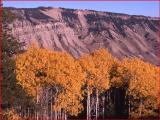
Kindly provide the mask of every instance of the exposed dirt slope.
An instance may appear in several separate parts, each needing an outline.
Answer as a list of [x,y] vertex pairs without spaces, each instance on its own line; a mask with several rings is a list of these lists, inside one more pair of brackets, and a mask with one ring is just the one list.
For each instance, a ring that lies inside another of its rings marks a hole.
[[153,63],[159,66],[159,60],[157,56],[158,51],[158,45],[160,41],[157,33],[159,29],[158,26],[158,18],[154,18],[142,16],[135,16],[124,14],[119,14],[107,12],[101,12],[85,10],[77,10],[58,8],[45,8],[41,7],[39,8],[30,9],[26,9],[6,8],[11,10],[16,16],[14,21],[12,24],[13,35],[21,41],[25,41],[28,47],[34,41],[38,42],[38,44],[42,47],[54,50],[63,50],[67,51],[74,56],[77,57],[81,56],[84,53],[88,53],[96,49],[101,48],[106,48],[115,56],[119,58],[137,56],[145,60]]

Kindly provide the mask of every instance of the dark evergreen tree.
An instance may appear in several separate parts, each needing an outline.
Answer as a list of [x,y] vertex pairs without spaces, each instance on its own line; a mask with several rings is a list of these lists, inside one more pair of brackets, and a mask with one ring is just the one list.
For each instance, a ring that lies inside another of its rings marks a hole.
[[4,8],[2,12],[2,78],[2,108],[12,106],[16,104],[18,104],[22,102],[23,100],[24,94],[23,94],[24,92],[19,85],[17,85],[14,72],[15,66],[14,59],[16,55],[21,53],[24,52],[23,47],[25,44],[21,42],[20,42],[13,37],[11,33],[11,28],[10,30],[9,24],[13,21],[14,17],[14,15],[8,10]]

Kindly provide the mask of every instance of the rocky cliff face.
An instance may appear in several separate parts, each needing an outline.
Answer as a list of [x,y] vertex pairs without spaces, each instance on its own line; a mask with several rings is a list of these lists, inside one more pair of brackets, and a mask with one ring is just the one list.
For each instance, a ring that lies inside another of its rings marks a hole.
[[96,49],[102,48],[106,48],[115,56],[119,58],[136,56],[141,58],[154,64],[159,65],[159,60],[157,56],[159,50],[158,47],[160,40],[158,34],[159,29],[158,26],[158,19],[149,17],[141,16],[133,16],[124,14],[120,14],[105,12],[101,12],[85,10],[77,10],[58,8],[47,8],[39,7],[41,8],[28,9],[24,9],[8,8],[15,16],[14,22],[11,24],[13,35],[21,41],[25,42],[27,48],[33,42],[38,42],[39,46],[53,50],[63,50],[67,51],[74,56],[78,57],[85,53],[88,53]]

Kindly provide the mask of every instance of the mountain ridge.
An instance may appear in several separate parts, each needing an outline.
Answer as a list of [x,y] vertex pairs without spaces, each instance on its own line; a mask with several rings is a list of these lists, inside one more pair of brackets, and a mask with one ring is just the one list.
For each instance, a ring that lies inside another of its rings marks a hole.
[[116,14],[129,16],[142,17],[150,18],[154,20],[159,20],[159,17],[147,16],[139,14],[141,15],[138,15],[134,14],[120,13],[107,11],[103,11],[88,9],[80,9],[70,8],[56,7],[47,7],[39,6],[41,7],[27,8],[23,8],[9,7],[4,7],[4,9],[11,9],[9,10],[18,9],[27,9],[25,10],[30,9],[62,9],[66,10],[81,11],[90,11],[94,12],[105,13]]
[[4,8],[10,11],[16,16],[13,22],[10,26],[12,28],[12,32],[13,36],[27,44],[26,48],[29,47],[32,42],[38,42],[39,46],[53,50],[64,50],[68,52],[77,58],[81,56],[85,53],[89,53],[95,50],[95,49],[104,48],[108,49],[113,55],[119,58],[130,57],[138,57],[157,65],[159,65],[159,61],[158,56],[159,50],[158,45],[160,41],[158,34],[159,29],[158,26],[159,19],[154,17],[149,17],[138,15],[131,15],[116,13],[106,12],[102,12],[91,10],[81,10],[60,8],[42,7],[37,8]]

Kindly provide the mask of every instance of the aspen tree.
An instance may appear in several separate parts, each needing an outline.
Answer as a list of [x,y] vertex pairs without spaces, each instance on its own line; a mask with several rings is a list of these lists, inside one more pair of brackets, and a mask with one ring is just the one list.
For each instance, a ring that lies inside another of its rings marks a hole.
[[[129,83],[128,91],[128,95],[133,98],[130,101],[132,105],[131,113],[130,113],[132,117],[143,117],[152,116],[153,113],[154,115],[154,110],[156,109],[158,96],[158,71],[157,67],[140,59],[136,58],[132,59],[124,59],[123,61],[123,65],[131,72],[132,76]],[[148,103],[150,104],[147,104]]]
[[94,52],[90,55],[85,55],[80,59],[80,63],[82,67],[85,74],[86,91],[87,93],[87,119],[90,119],[91,116],[89,115],[91,114],[90,111],[91,111],[90,106],[91,99],[90,98],[91,94],[95,94],[96,96],[96,119],[98,119],[99,100],[99,95],[104,92],[104,91],[109,89],[109,72],[114,61],[115,61],[111,54],[106,50],[105,49],[101,49]]
[[98,118],[99,106],[99,96],[102,92],[103,94],[105,90],[106,92],[109,88],[110,87],[109,82],[109,73],[111,72],[109,72],[113,64],[116,60],[106,49],[101,49],[94,51],[91,55],[93,56],[93,60],[95,67],[97,70],[98,71],[94,74],[96,74],[96,78],[94,82],[94,87],[96,90],[96,119]]
[[[50,68],[48,72],[51,72],[50,77],[53,77],[54,81],[50,81],[50,84],[52,84],[59,87],[58,89],[59,93],[57,96],[55,106],[54,104],[54,109],[61,112],[67,113],[71,115],[78,115],[84,107],[81,105],[82,95],[81,87],[83,83],[84,75],[83,74],[80,66],[78,62],[68,54],[65,52],[56,52],[58,53],[52,56],[51,56],[50,60],[51,64]],[[55,74],[55,75],[53,74],[54,72]]]
[[91,117],[91,95],[93,91],[93,87],[94,83],[95,75],[96,70],[95,67],[92,56],[88,55],[86,55],[82,56],[79,60],[79,62],[83,70],[85,76],[84,81],[85,85],[84,86],[84,93],[88,94],[87,95],[87,120],[89,120]]
[[[51,52],[47,50],[38,48],[34,43],[25,53],[21,54],[16,57],[16,69],[15,71],[17,80],[19,85],[21,85],[28,95],[32,96],[37,105],[35,105],[39,108],[40,89],[41,90],[42,90],[43,84],[47,79],[47,75],[46,71],[48,64],[47,60],[50,55]],[[39,117],[39,110],[37,110],[37,116],[36,114],[37,120]]]
[[57,92],[55,98],[55,102],[53,106],[55,111],[58,111],[58,113],[62,112],[62,110],[66,113],[73,115],[78,115],[84,107],[81,104],[81,100],[83,99],[81,91],[81,87],[83,83],[82,79],[84,75],[83,74],[80,66],[78,62],[68,54],[65,52],[52,52],[48,50],[36,47],[34,44],[28,51],[23,54],[18,56],[16,62],[16,71],[18,83],[26,90],[29,95],[34,97],[36,100],[38,104],[39,102],[39,91],[42,87],[42,91],[45,87],[53,86],[56,90]]

